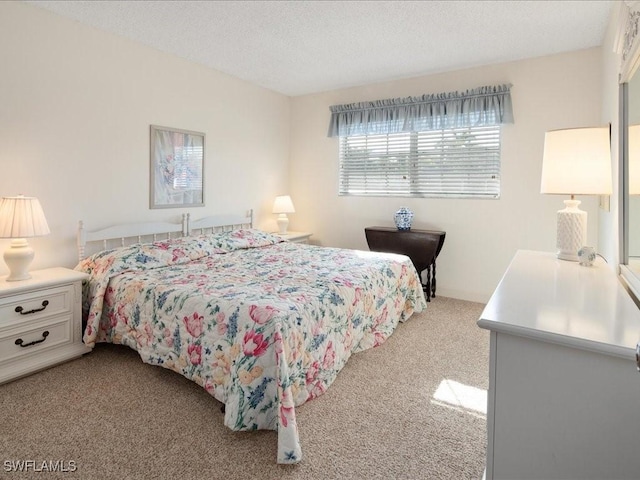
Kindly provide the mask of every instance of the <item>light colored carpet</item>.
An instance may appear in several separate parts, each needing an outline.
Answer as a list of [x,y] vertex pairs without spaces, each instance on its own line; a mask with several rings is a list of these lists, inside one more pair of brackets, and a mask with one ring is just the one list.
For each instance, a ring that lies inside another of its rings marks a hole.
[[[276,433],[271,431],[233,432],[224,427],[220,404],[197,385],[171,371],[143,364],[135,352],[123,346],[101,345],[82,358],[0,386],[0,478],[152,479],[481,479],[484,471],[486,444],[486,418],[477,411],[433,398],[443,379],[484,391],[488,386],[488,333],[475,325],[484,305],[441,297],[431,301],[427,311],[400,325],[394,335],[382,346],[354,355],[325,394],[296,409],[304,459],[299,465],[276,465]],[[6,460],[74,461],[78,469],[72,473],[24,473],[6,472]]]

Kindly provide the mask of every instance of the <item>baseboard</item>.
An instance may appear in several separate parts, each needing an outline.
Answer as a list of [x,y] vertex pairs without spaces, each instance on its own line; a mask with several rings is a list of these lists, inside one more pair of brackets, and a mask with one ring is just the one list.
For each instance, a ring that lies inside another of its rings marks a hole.
[[446,288],[440,288],[438,285],[436,295],[439,296],[447,297],[473,302],[486,304],[489,300],[491,296],[491,293],[473,292],[466,291]]

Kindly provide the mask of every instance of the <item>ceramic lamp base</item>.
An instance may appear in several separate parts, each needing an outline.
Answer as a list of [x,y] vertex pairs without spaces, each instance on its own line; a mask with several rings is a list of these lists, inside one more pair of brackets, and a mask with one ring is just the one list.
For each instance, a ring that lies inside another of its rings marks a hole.
[[9,281],[17,281],[30,279],[31,275],[29,274],[28,269],[34,257],[34,252],[28,243],[26,239],[13,239],[9,247],[5,250],[3,258],[10,271],[9,276],[4,280]]
[[279,230],[279,232],[278,233],[282,235],[286,234],[289,222],[289,220],[286,214],[282,213],[278,215],[277,222]]
[[578,252],[585,244],[587,236],[587,213],[578,208],[580,201],[571,199],[573,200],[564,200],[565,208],[557,212],[557,258],[570,261],[579,261]]

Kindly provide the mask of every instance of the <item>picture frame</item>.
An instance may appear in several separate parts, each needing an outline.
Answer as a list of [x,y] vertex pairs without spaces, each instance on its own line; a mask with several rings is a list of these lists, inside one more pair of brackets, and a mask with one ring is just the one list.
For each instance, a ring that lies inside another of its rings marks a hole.
[[204,177],[205,133],[174,128],[150,125],[150,209],[204,206]]

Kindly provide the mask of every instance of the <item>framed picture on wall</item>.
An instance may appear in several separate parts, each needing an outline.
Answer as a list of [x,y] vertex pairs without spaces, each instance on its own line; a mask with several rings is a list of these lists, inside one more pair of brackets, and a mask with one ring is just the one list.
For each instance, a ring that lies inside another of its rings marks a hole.
[[203,133],[151,125],[150,136],[150,209],[200,206],[204,206],[204,160],[205,134]]

